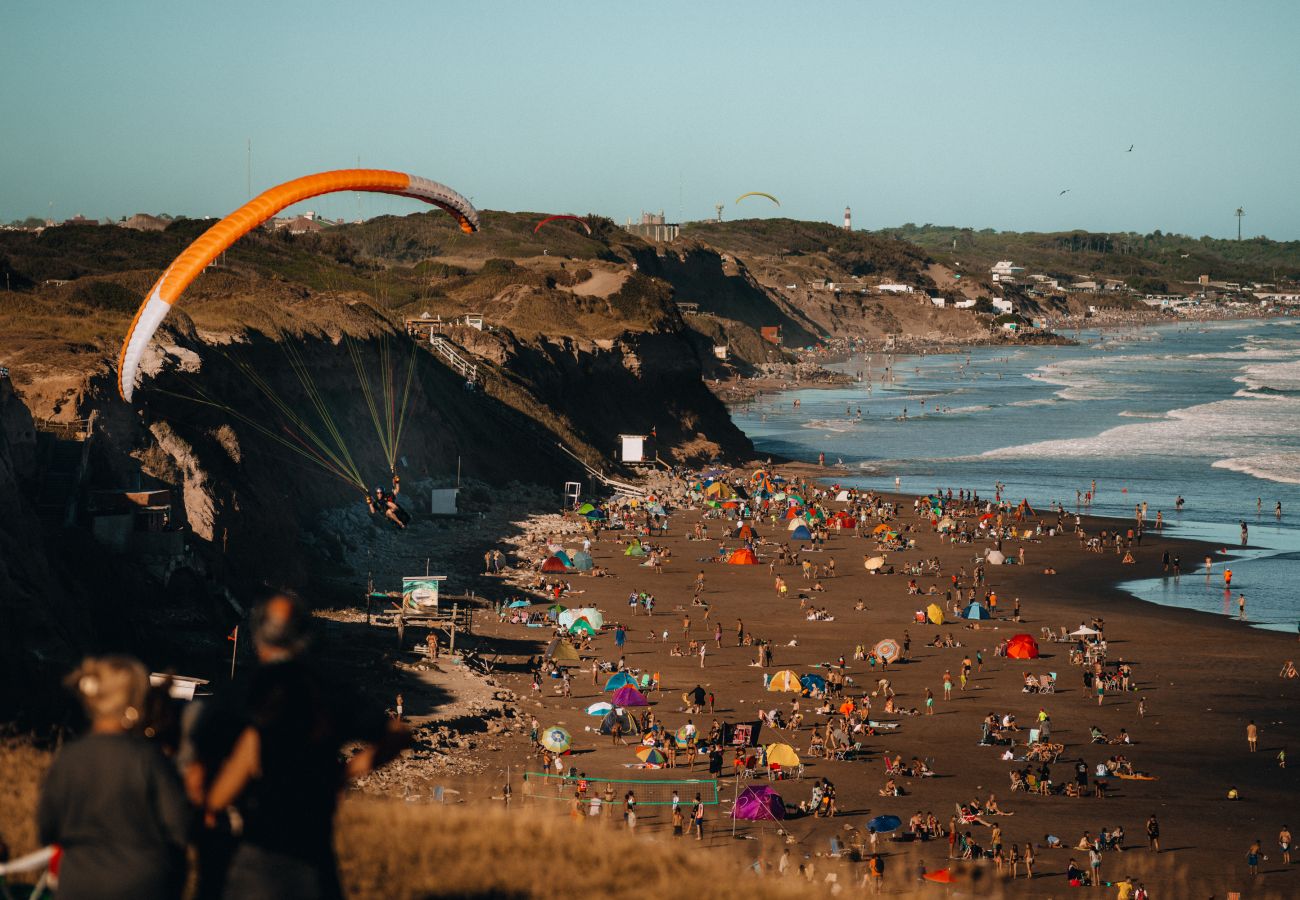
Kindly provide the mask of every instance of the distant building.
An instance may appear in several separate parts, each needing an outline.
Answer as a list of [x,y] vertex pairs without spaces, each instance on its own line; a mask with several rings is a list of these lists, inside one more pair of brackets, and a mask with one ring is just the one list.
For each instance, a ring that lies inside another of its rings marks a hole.
[[628,232],[648,240],[660,242],[670,242],[676,240],[680,232],[680,226],[675,223],[666,223],[665,213],[661,210],[658,214],[642,212],[639,223],[633,223],[630,219],[623,228]]
[[903,294],[910,294],[914,292],[913,286],[899,283],[883,283],[876,286],[876,290],[882,293]]
[[1013,312],[1013,305],[1011,301],[999,298],[995,298],[991,300],[993,308],[1000,313],[1007,314]]
[[143,213],[138,213],[118,223],[122,227],[143,231],[161,231],[167,227],[167,221],[155,216]]
[[940,308],[944,308],[946,305],[946,300],[944,297],[935,295],[929,295],[929,298],[933,306]]
[[99,224],[98,220],[86,218],[83,214],[78,214],[73,217],[65,220],[63,224],[68,225],[97,225]]
[[1024,273],[1024,267],[1015,265],[1011,260],[1003,260],[998,262],[990,268],[993,282],[1015,283],[1018,276]]
[[781,326],[776,325],[772,326],[762,326],[760,330],[761,337],[768,342],[779,346],[781,342]]
[[1276,303],[1295,304],[1300,303],[1300,290],[1292,291],[1258,291],[1254,292],[1254,296],[1262,301],[1271,301]]
[[851,209],[847,205],[844,212],[843,229],[847,232],[852,230],[851,219]]
[[326,221],[318,216],[312,211],[308,211],[300,215],[291,217],[274,218],[271,223],[273,230],[286,230],[291,234],[318,233],[324,229]]

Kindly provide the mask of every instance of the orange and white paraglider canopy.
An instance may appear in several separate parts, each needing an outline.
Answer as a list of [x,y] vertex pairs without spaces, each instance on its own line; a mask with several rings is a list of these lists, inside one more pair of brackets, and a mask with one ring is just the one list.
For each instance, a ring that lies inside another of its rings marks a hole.
[[216,223],[184,250],[168,267],[152,288],[140,307],[125,337],[119,359],[119,390],[124,400],[131,401],[142,354],[162,321],[186,289],[210,263],[239,239],[286,207],[318,195],[344,191],[379,192],[409,197],[430,203],[451,213],[465,233],[475,233],[479,227],[478,213],[466,198],[445,185],[401,172],[369,169],[348,169],[312,174],[281,184],[261,194]]

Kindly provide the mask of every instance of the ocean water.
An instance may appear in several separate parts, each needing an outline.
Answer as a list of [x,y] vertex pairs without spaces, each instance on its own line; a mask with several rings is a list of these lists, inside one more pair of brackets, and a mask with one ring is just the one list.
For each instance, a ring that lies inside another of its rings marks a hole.
[[[1255,626],[1295,631],[1300,627],[1300,320],[1272,319],[1171,325],[1121,332],[1081,332],[1077,347],[980,348],[958,354],[856,358],[835,367],[861,380],[849,387],[830,390],[794,390],[757,400],[733,414],[759,450],[814,462],[820,452],[860,473],[845,481],[861,486],[917,492],[970,487],[989,497],[998,481],[1012,501],[1026,498],[1039,509],[1061,502],[1074,511],[1078,495],[1097,483],[1091,513],[1133,518],[1135,503],[1147,502],[1149,524],[1160,510],[1168,532],[1219,544],[1208,582],[1202,560],[1184,560],[1182,579],[1143,579],[1125,583],[1126,590],[1151,601],[1236,616],[1238,592],[1247,595],[1247,620]],[[1233,594],[1225,598],[1221,569],[1233,567]],[[1242,521],[1249,527],[1250,550],[1239,548]],[[1186,499],[1183,511],[1174,510],[1179,495]]]

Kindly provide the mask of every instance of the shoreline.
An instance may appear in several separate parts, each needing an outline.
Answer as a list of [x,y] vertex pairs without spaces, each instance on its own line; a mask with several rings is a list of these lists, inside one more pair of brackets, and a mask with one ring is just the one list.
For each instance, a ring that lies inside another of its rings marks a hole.
[[[992,641],[1020,629],[1035,635],[1049,617],[1056,627],[1101,615],[1120,655],[1140,670],[1141,696],[1149,694],[1153,703],[1146,718],[1133,719],[1134,696],[1106,697],[1106,705],[1098,711],[1075,683],[1077,671],[1062,660],[1049,664],[1062,675],[1059,695],[1047,699],[1054,708],[1066,702],[1070,708],[1059,713],[1064,726],[1052,730],[1068,743],[1067,757],[1084,756],[1094,763],[1099,753],[1112,754],[1115,748],[1090,747],[1086,740],[1087,725],[1095,718],[1111,733],[1117,718],[1132,730],[1137,744],[1124,748],[1144,769],[1157,771],[1164,784],[1155,792],[1127,782],[1104,808],[1125,824],[1131,844],[1141,839],[1141,825],[1147,814],[1136,811],[1152,804],[1174,818],[1164,826],[1171,832],[1196,833],[1195,845],[1204,848],[1216,842],[1202,823],[1207,803],[1218,806],[1222,795],[1217,788],[1208,796],[1188,786],[1235,767],[1237,741],[1244,747],[1243,731],[1247,716],[1264,722],[1269,714],[1266,685],[1276,678],[1276,666],[1294,654],[1294,641],[1276,632],[1240,628],[1241,623],[1201,611],[1161,606],[1131,595],[1118,586],[1134,576],[1115,560],[1113,572],[1108,563],[1111,552],[1099,555],[1075,550],[1073,541],[1059,536],[1053,545],[1030,553],[1048,553],[1059,575],[1045,576],[1033,565],[990,568],[990,582],[1000,595],[1026,597],[1027,620],[1018,626],[1001,619],[978,631],[959,630],[963,642]],[[680,602],[681,592],[698,564],[673,562],[665,574],[649,574],[606,547],[593,551],[598,565],[608,565],[615,575],[611,586],[602,579],[573,578],[576,587],[599,596],[581,603],[595,602],[611,621],[622,620],[629,625],[628,659],[650,653],[671,684],[657,704],[669,725],[676,725],[681,715],[672,713],[674,691],[686,688],[696,672],[690,661],[666,661],[662,642],[647,642],[637,632],[652,621],[639,616],[627,620],[617,596],[641,585],[664,598],[667,616],[655,615],[655,627],[676,631],[680,615],[691,613],[691,607]],[[759,616],[766,629],[799,635],[799,647],[787,649],[777,640],[775,668],[781,669],[801,658],[804,672],[810,660],[835,658],[830,646],[850,647],[853,638],[833,636],[845,627],[858,632],[842,594],[836,610],[836,623],[824,623],[828,634],[814,640],[805,637],[820,627],[797,618],[787,624],[783,605],[767,597],[766,568],[757,573],[704,566],[710,585],[717,579],[743,582],[734,586],[723,585],[709,602],[719,608],[720,618],[728,634],[735,615]],[[1063,810],[1050,811],[1057,801],[1047,800],[1048,819],[1020,795],[1007,792],[1004,779],[990,781],[986,765],[976,766],[975,782],[964,774],[950,774],[938,781],[908,783],[919,796],[934,794],[930,788],[951,778],[969,786],[958,793],[995,791],[1005,807],[1013,807],[1021,815],[1001,823],[1005,829],[1023,831],[1023,825],[1034,821],[1034,828],[1059,830],[1069,845],[1078,836],[1061,821],[1075,818],[1070,813],[1084,812],[1079,828],[1089,827],[1082,822],[1097,819],[1090,801],[1067,801]],[[866,619],[879,627],[881,615],[886,630],[900,632],[910,627],[900,611],[916,606],[915,598],[890,596],[906,584],[906,577],[862,578],[851,573],[827,582],[830,591],[856,583],[853,592],[871,596]],[[865,806],[873,815],[886,805],[874,797],[879,768],[871,764],[856,772],[848,762],[814,766],[834,780],[849,809]],[[762,689],[748,684],[758,677],[752,667],[723,662],[724,669],[714,673],[712,656],[703,674],[721,695],[727,691],[727,720],[752,708],[745,698],[757,701]],[[545,684],[542,697],[533,697],[532,713],[557,720],[571,731],[586,724],[580,715],[581,707],[602,695],[583,683],[571,701],[553,696]],[[1251,796],[1254,817],[1267,810],[1281,822],[1286,820],[1287,795],[1266,789],[1272,777],[1259,770],[1236,776],[1233,785]],[[1207,543],[1174,536],[1149,534],[1141,549],[1138,571],[1145,572],[1158,563],[1159,552],[1170,549],[1194,560],[1215,549]],[[1187,704],[1182,691],[1195,690],[1204,661],[1203,654],[1224,665],[1221,684],[1212,686],[1211,696],[1233,697],[1240,708],[1214,713],[1223,704],[1213,701],[1203,713],[1199,703]],[[608,750],[599,740],[574,736],[583,746],[582,767],[590,776],[636,777],[614,774],[621,770],[619,750]],[[1177,860],[1200,878],[1226,878],[1232,867],[1228,862],[1215,863],[1212,855],[1180,853]],[[950,770],[954,752],[960,758],[969,744],[946,728],[930,740],[932,755]],[[868,742],[871,758],[912,742],[902,736],[922,726],[922,720],[904,719],[899,735],[874,738]],[[954,667],[961,651],[922,649],[915,662],[917,672],[929,668],[926,678],[934,686],[936,657],[956,654],[947,664]],[[697,512],[674,516],[673,536],[663,542],[676,550],[691,546],[678,535],[701,515]],[[1009,695],[991,694],[976,705],[1023,707],[1030,699],[1013,689]],[[991,659],[985,646],[985,681],[995,669],[1014,680],[1014,672],[1025,664]],[[823,484],[834,483],[837,472],[806,466],[780,466],[781,472],[817,475]],[[932,548],[927,540],[921,555],[936,552],[946,560],[944,570],[968,552],[959,547]],[[856,538],[833,540],[827,552],[853,561],[849,548],[860,543]],[[1084,526],[1091,534],[1122,521],[1097,516],[1084,516]],[[803,783],[779,783],[789,802],[809,787],[807,774]],[[1256,671],[1246,671],[1239,664],[1238,652],[1248,649],[1248,658],[1267,659]],[[1283,730],[1289,739],[1299,738],[1293,725],[1282,722],[1270,726],[1276,740]],[[1201,716],[1229,721],[1208,731],[1194,723]],[[942,802],[926,797],[915,802],[944,815]],[[597,640],[597,652],[605,658],[612,651],[607,634]],[[900,697],[906,688],[909,704],[916,704],[917,686],[900,683]],[[910,624],[915,636],[960,626],[939,629]],[[913,665],[901,667],[898,682],[912,681]],[[914,808],[910,800],[888,805],[899,810]],[[911,495],[893,495],[910,510]],[[574,684],[586,682],[585,668],[579,668]],[[1057,851],[1049,855],[1063,866],[1066,854]],[[805,740],[802,736],[791,742],[803,753]],[[724,657],[734,656],[725,639],[721,652]],[[977,677],[977,690],[999,690],[993,685],[982,685]],[[831,599],[829,595],[811,595],[815,603]],[[1196,740],[1208,741],[1211,746],[1195,749]],[[516,689],[521,698],[530,696],[522,685]],[[1041,644],[1045,652],[1053,652],[1057,645]],[[971,729],[976,722],[974,709],[969,716]],[[829,823],[812,826],[819,834]],[[1238,648],[1227,656],[1219,648]],[[1271,754],[1258,756],[1271,762]],[[1018,716],[1025,722],[1027,709]],[[932,728],[935,719],[923,724]],[[760,531],[768,538],[766,525]]]
[[[1007,882],[993,876],[992,862],[977,866],[1004,896],[1041,896],[1067,889],[1062,872],[1081,831],[1124,825],[1129,852],[1103,854],[1111,877],[1136,872],[1160,897],[1238,890],[1246,883],[1238,846],[1258,836],[1267,840],[1289,816],[1296,778],[1272,762],[1277,746],[1300,741],[1300,731],[1274,707],[1296,701],[1296,682],[1276,680],[1276,664],[1295,655],[1295,641],[1199,611],[1165,607],[1131,596],[1117,585],[1131,574],[1108,554],[1080,552],[1068,534],[1026,545],[1029,565],[989,567],[989,584],[1008,605],[1013,596],[1025,600],[1023,623],[998,618],[977,629],[912,623],[910,612],[929,600],[904,594],[908,575],[866,576],[853,559],[874,542],[832,532],[826,552],[845,564],[813,602],[833,610],[835,622],[811,623],[771,591],[766,566],[710,566],[694,559],[714,543],[689,541],[686,535],[704,511],[676,512],[664,544],[674,559],[658,572],[622,555],[622,535],[606,531],[593,548],[596,564],[611,570],[611,578],[569,577],[581,594],[567,603],[599,606],[609,621],[628,624],[628,665],[662,673],[666,689],[651,696],[652,708],[671,730],[692,717],[702,729],[711,718],[743,722],[761,708],[786,707],[788,695],[765,692],[759,680],[762,671],[812,671],[859,642],[913,632],[911,660],[888,671],[903,706],[920,706],[920,692],[978,648],[985,656],[970,685],[932,717],[880,716],[900,726],[864,739],[860,760],[821,761],[807,756],[808,734],[764,729],[762,741],[790,742],[808,767],[801,780],[742,782],[775,786],[790,807],[807,798],[814,780],[827,777],[836,785],[841,814],[834,819],[791,817],[778,832],[745,822],[739,832],[758,843],[737,846],[727,834],[733,789],[729,758],[721,782],[722,805],[709,807],[706,847],[721,870],[756,856],[769,869],[786,848],[796,860],[856,882],[863,866],[826,855],[831,836],[847,843],[873,815],[931,811],[945,824],[955,803],[996,794],[1009,817],[992,819],[1011,842],[1040,841],[1047,832],[1061,836],[1067,850],[1040,849],[1036,879]],[[482,653],[503,652],[497,672],[488,677],[446,660],[429,696],[406,689],[408,715],[417,726],[427,722],[432,743],[373,777],[346,802],[344,822],[361,810],[436,805],[444,789],[453,802],[500,809],[502,777],[511,772],[517,802],[509,817],[564,819],[569,803],[525,799],[517,773],[541,768],[528,740],[529,718],[567,728],[575,737],[573,764],[589,776],[621,779],[708,778],[702,767],[648,773],[633,768],[632,746],[616,746],[588,729],[599,721],[581,714],[584,706],[610,696],[591,684],[584,664],[575,671],[573,698],[566,698],[547,680],[540,694],[530,691],[522,663],[544,649],[551,630],[502,625],[486,609],[475,614],[474,642]],[[1010,791],[998,748],[977,747],[979,717],[989,710],[1014,713],[1026,729],[1037,707],[1051,711],[1054,739],[1067,747],[1053,774],[1066,781],[1078,756],[1093,764],[1120,751],[1159,782],[1116,782],[1108,799],[1040,797]],[[1114,654],[1133,665],[1140,691],[1107,697],[1100,709],[1077,683],[1079,670],[1063,658],[1060,644],[1040,643],[1043,659],[1027,662],[996,657],[991,648],[1013,633],[1072,626],[1101,615]],[[725,639],[703,670],[641,633],[651,626],[677,634],[682,615],[693,615],[695,637],[709,637],[688,599],[695,571],[706,572],[706,598]],[[538,511],[484,540],[537,554],[537,539],[551,534],[569,548],[583,529],[573,517]],[[920,860],[932,871],[948,864],[944,843],[886,844],[894,891]],[[906,798],[880,798],[883,758],[927,758],[938,778],[900,778]],[[968,562],[982,543],[950,545],[921,528],[919,550],[895,558],[940,557],[944,574]],[[458,681],[485,695],[478,707],[500,706],[475,729],[469,717],[448,722],[445,691]],[[775,666],[765,670],[749,665],[750,647],[732,647],[731,628],[737,616],[775,644]],[[1154,533],[1142,547],[1138,571],[1148,571],[1166,548],[1195,560],[1214,547],[1202,542]],[[697,681],[719,696],[717,713],[691,717],[675,698]],[[633,589],[651,590],[663,603],[652,619],[624,614],[621,598]],[[1024,670],[1059,672],[1056,695],[1023,695],[1017,686]],[[1153,857],[1141,849],[1143,821],[1154,811],[1160,816],[1169,851]],[[637,831],[671,844],[664,807],[647,806]],[[830,487],[844,471],[794,463],[779,470]],[[1087,729],[1129,729],[1136,743],[1123,747],[1089,745]],[[390,639],[388,629],[368,629],[365,641],[347,638],[352,654],[371,653]],[[1269,891],[1294,892],[1298,875],[1272,867],[1262,883]],[[1243,736],[1246,720],[1260,721],[1265,751],[1248,757]],[[852,693],[865,695],[877,674],[851,661]],[[958,649],[926,647],[930,634],[948,631],[966,646]],[[595,655],[607,660],[616,655],[608,626],[594,641]],[[886,494],[901,508],[897,522],[912,523],[911,494]],[[525,566],[491,593],[500,600],[522,591],[511,582],[529,571]],[[1123,521],[1085,515],[1090,534]],[[1224,808],[1227,787],[1239,788],[1246,802]],[[763,524],[762,538],[782,540],[785,532]],[[868,599],[864,614],[851,610],[855,595]],[[1139,695],[1149,703],[1145,718],[1133,712]],[[798,587],[797,569],[776,567]],[[365,807],[377,794],[394,806]],[[984,844],[990,829],[968,826]],[[1059,574],[1041,574],[1049,562]],[[617,810],[605,826],[617,828]]]

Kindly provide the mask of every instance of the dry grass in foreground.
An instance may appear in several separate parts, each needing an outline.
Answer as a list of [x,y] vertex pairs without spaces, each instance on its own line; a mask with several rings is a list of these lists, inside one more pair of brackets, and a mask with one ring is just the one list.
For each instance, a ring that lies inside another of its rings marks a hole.
[[[693,840],[669,838],[663,831],[644,831],[634,836],[608,824],[576,823],[553,807],[417,804],[348,794],[338,817],[337,844],[346,892],[350,898],[468,898],[512,900],[556,895],[624,897],[681,896],[752,900],[833,895],[825,876],[835,873],[843,896],[859,896],[864,863],[820,857],[808,861],[814,869],[811,883],[792,873],[783,880],[772,876],[782,850],[774,835],[767,841],[733,841],[719,834],[703,847]],[[22,739],[1,739],[0,748],[0,833],[15,856],[36,848],[35,815],[37,796],[52,754]],[[1266,878],[1253,883],[1246,877],[1192,879],[1175,853],[1154,857],[1142,851],[1106,855],[1107,877],[1132,876],[1143,881],[1157,898],[1224,896],[1236,890],[1255,900],[1287,897],[1287,892],[1271,889]],[[1073,895],[1061,874],[1070,851],[1052,851],[1039,854],[1040,879],[1003,883],[994,876],[991,865],[957,867],[976,879],[952,887],[965,895],[994,898]],[[946,895],[947,887],[915,882],[916,848],[889,845],[886,887],[888,896],[926,898]],[[796,870],[809,848],[792,845],[792,870]],[[757,878],[751,866],[761,858],[768,874]],[[725,815],[711,820],[713,827],[724,827]],[[928,853],[931,870],[943,861]],[[1110,888],[1097,896],[1114,896]]]
[[[782,845],[776,841],[735,841],[719,835],[703,848],[695,840],[670,838],[662,831],[630,835],[616,827],[555,815],[555,808],[419,805],[351,796],[341,807],[337,842],[345,886],[351,898],[542,898],[556,895],[621,897],[684,896],[754,900],[791,897],[867,895],[871,889],[860,887],[865,863],[822,857],[804,860],[809,847],[791,845],[791,871],[784,879],[774,876]],[[996,875],[992,864],[952,863],[961,881],[949,886],[917,881],[917,865],[923,851],[931,871],[945,864],[942,847],[887,844],[886,894],[893,897],[930,898],[955,894],[992,898],[1074,895],[1063,875],[1071,850],[1042,852],[1035,881],[1006,881]],[[1193,879],[1175,854],[1150,855],[1143,850],[1106,854],[1107,879],[1131,877],[1144,883],[1156,898],[1222,897],[1236,890],[1255,900],[1279,900],[1288,894],[1244,877]],[[811,882],[795,874],[803,861],[814,869]],[[752,869],[755,860],[763,860],[765,875],[759,878]],[[1095,896],[1113,897],[1116,889],[1109,886]],[[839,890],[824,879],[834,872]],[[1080,888],[1080,897],[1094,892]]]
[[689,896],[744,900],[806,896],[808,886],[749,877],[739,856],[727,851],[700,852],[695,841],[680,840],[681,846],[603,826],[540,813],[526,807],[507,811],[500,807],[420,805],[351,797],[341,809],[337,843],[346,891],[352,897],[437,898],[520,898],[554,896],[595,897]]

